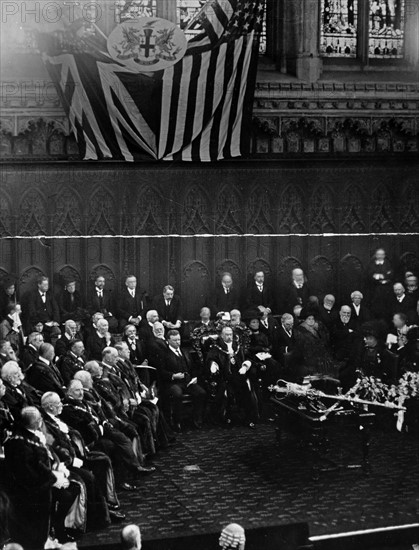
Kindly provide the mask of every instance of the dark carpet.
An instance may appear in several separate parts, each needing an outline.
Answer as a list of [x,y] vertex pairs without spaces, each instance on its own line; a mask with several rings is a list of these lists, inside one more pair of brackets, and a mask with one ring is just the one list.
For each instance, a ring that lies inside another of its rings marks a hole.
[[[197,533],[215,532],[231,521],[240,523],[246,528],[278,525],[299,522],[308,522],[310,535],[320,535],[387,526],[393,526],[417,522],[419,517],[419,456],[417,439],[396,431],[394,418],[389,417],[390,426],[379,426],[374,429],[370,448],[371,472],[368,476],[358,469],[341,469],[330,472],[321,472],[319,480],[313,481],[309,455],[298,437],[286,435],[280,448],[276,440],[274,424],[261,424],[253,431],[245,427],[221,428],[207,428],[201,431],[190,431],[179,436],[177,445],[161,453],[155,461],[156,471],[142,481],[142,489],[135,493],[121,493],[121,506],[127,517],[126,521],[139,524],[145,540]],[[361,452],[356,431],[331,428],[331,446],[328,456],[337,457],[342,464],[359,461]],[[117,542],[120,526],[113,525],[103,531],[90,532],[83,537],[80,546]]]

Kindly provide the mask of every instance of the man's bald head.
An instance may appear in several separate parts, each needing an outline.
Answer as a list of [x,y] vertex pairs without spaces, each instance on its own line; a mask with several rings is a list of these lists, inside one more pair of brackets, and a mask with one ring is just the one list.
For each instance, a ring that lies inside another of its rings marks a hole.
[[141,540],[141,534],[140,529],[136,524],[130,524],[126,526],[121,530],[121,545],[122,549],[127,550],[141,550],[142,545]]

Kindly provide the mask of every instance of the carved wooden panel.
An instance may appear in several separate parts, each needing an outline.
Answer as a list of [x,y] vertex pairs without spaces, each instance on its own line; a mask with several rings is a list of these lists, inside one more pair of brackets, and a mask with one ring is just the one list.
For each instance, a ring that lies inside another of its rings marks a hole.
[[308,271],[308,277],[310,284],[310,290],[312,294],[321,297],[328,293],[335,294],[335,279],[333,266],[329,259],[324,256],[317,256],[311,260]]
[[[185,315],[195,317],[207,288],[211,289],[223,271],[231,272],[238,287],[243,288],[256,269],[264,269],[276,290],[288,282],[293,268],[302,266],[317,293],[334,292],[345,300],[352,289],[364,290],[364,268],[377,245],[385,247],[397,273],[408,268],[419,270],[419,195],[418,164],[363,162],[336,163],[245,164],[239,163],[193,167],[128,166],[102,163],[77,165],[26,165],[4,166],[1,174],[2,196],[0,203],[0,234],[1,270],[18,275],[23,293],[31,286],[37,274],[43,272],[58,281],[57,275],[74,268],[83,293],[98,272],[106,276],[108,289],[120,290],[125,275],[131,272],[137,275],[141,288],[152,296],[160,293],[164,285],[172,283],[185,303]],[[310,136],[314,129],[307,127],[305,131]]]
[[344,301],[348,301],[352,292],[356,290],[363,292],[365,291],[365,277],[364,268],[359,258],[351,254],[347,254],[340,260],[339,267],[339,283],[340,299]]
[[184,268],[180,291],[182,299],[184,314],[189,319],[198,319],[200,310],[205,304],[205,298],[211,291],[210,276],[209,271],[206,265],[199,261],[190,261]]

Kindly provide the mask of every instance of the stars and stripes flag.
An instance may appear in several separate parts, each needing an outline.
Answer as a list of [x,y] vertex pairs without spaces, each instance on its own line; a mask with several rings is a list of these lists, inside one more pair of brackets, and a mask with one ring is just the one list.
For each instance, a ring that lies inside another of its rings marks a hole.
[[74,40],[64,45],[55,36],[53,42],[45,34],[40,37],[40,45],[46,65],[60,93],[82,156],[85,160],[118,159],[129,161],[146,159],[196,161],[213,161],[241,156],[249,153],[250,127],[258,54],[258,37],[262,25],[264,0],[209,0],[191,25],[199,31],[188,43],[184,57],[174,65],[158,72],[145,74],[135,72],[118,63],[107,54],[105,46],[98,41]]

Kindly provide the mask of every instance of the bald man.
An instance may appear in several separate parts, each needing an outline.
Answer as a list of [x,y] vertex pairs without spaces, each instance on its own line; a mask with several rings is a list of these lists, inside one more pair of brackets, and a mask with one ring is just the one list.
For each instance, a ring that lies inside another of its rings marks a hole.
[[121,548],[124,550],[141,550],[142,546],[140,527],[134,524],[129,524],[122,529],[120,534],[121,542]]
[[43,548],[49,534],[50,520],[54,528],[56,536],[61,543],[65,543],[68,539],[64,524],[66,514],[80,491],[79,486],[70,482],[68,478],[68,472],[54,469],[55,465],[47,452],[45,437],[41,430],[42,416],[38,409],[32,406],[23,408],[21,415],[21,421],[5,444],[5,458],[13,489],[12,500],[17,518],[17,525],[16,532],[11,533],[14,540],[23,545],[26,550]]

